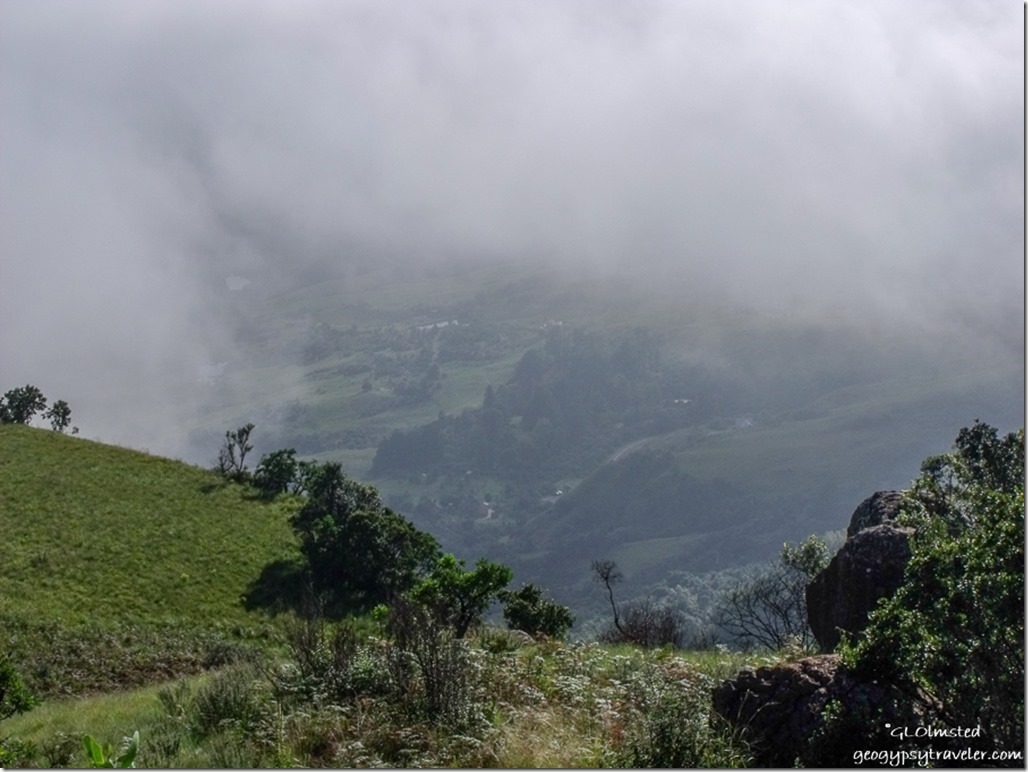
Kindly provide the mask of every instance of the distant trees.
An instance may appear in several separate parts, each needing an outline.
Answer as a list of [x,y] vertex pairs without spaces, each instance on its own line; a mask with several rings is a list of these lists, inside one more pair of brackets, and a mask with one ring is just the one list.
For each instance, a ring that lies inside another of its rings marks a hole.
[[[375,488],[346,477],[340,464],[297,461],[295,449],[282,449],[263,456],[252,476],[246,469],[245,458],[252,449],[250,438],[255,425],[250,423],[226,434],[216,470],[229,480],[254,486],[265,499],[287,492],[303,495],[303,503],[289,521],[299,539],[303,561],[302,574],[293,570],[282,584],[290,586],[306,579],[315,597],[310,600],[332,615],[367,611],[381,604],[408,606],[412,603],[459,639],[479,623],[492,604],[503,597],[514,575],[509,567],[481,558],[470,571],[452,554],[443,554],[435,537],[416,528],[409,520],[385,506]],[[563,634],[571,625],[570,611],[523,591],[512,602],[522,616],[533,611],[547,629]]]
[[[65,400],[58,400],[47,410],[47,399],[39,388],[30,384],[25,386],[8,390],[0,400],[0,423],[8,423],[28,425],[37,414],[50,422],[53,430],[63,433],[70,426],[71,408]],[[79,429],[73,428],[72,433],[77,434]]]
[[813,643],[813,636],[807,620],[805,592],[808,584],[829,563],[829,551],[824,541],[811,535],[807,540],[795,547],[788,543],[783,546],[778,562],[767,571],[727,592],[715,612],[715,624],[735,639],[747,644],[775,650],[796,639],[805,645]]

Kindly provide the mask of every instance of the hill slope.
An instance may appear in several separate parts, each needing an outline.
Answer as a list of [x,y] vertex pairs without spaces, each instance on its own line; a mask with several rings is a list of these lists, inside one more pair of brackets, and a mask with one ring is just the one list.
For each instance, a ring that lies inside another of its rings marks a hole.
[[267,563],[291,554],[295,542],[287,521],[289,503],[268,504],[255,500],[237,486],[223,484],[215,474],[180,462],[24,426],[4,425],[0,427],[0,529],[4,544],[4,558],[0,565],[0,612],[71,624],[92,620],[147,622],[178,620],[202,624],[242,622],[250,618],[239,600]]

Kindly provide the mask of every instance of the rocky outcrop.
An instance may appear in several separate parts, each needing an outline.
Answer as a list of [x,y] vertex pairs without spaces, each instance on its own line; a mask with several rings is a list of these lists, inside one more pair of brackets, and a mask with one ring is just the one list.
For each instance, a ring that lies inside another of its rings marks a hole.
[[906,565],[911,556],[909,540],[912,530],[894,524],[899,511],[900,493],[893,491],[875,493],[859,505],[853,514],[848,531],[849,537],[827,566],[806,588],[806,598],[808,621],[814,635],[823,650],[830,651],[837,647],[842,632],[857,633],[866,627],[869,614],[881,598],[892,595],[902,582]]
[[[772,667],[744,670],[714,691],[713,709],[740,730],[751,751],[755,766],[791,768],[798,762],[804,766],[852,766],[853,750],[863,747],[885,747],[891,742],[887,730],[890,725],[914,726],[921,723],[922,708],[881,686],[856,679],[843,665],[839,655],[826,654]],[[842,718],[843,722],[828,726],[831,714]],[[860,731],[846,731],[854,724]]]
[[878,491],[860,503],[853,513],[847,531],[847,537],[851,538],[862,530],[878,525],[895,522],[899,514],[899,510],[903,495],[898,491]]

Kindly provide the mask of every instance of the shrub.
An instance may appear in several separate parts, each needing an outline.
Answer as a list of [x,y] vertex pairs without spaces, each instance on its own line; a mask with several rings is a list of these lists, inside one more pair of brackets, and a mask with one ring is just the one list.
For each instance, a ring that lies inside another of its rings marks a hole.
[[523,631],[533,635],[542,634],[562,641],[566,637],[574,623],[574,616],[568,608],[543,597],[541,589],[533,584],[527,584],[518,590],[505,592],[500,595],[503,605],[503,615],[509,628]]
[[981,749],[1007,750],[1024,747],[1024,431],[1001,438],[993,427],[977,423],[960,431],[952,453],[927,459],[909,494],[901,521],[917,528],[911,542],[912,555],[901,588],[874,611],[863,637],[842,647],[849,665],[868,677],[888,680],[919,702],[935,703],[938,720],[949,727],[982,728],[983,736],[976,741]]
[[251,729],[260,717],[261,699],[256,672],[249,666],[228,669],[217,673],[196,692],[187,709],[186,719],[193,734],[201,738],[215,734],[227,728]]
[[473,670],[467,643],[457,637],[451,627],[441,622],[420,605],[401,599],[390,609],[388,629],[396,642],[389,655],[390,669],[399,697],[410,715],[417,720],[427,720],[457,729],[466,729],[481,721],[482,716],[476,701],[476,674]]
[[616,746],[609,761],[615,766],[639,768],[702,768],[744,766],[747,760],[745,748],[718,717],[712,714],[710,694],[714,684],[710,679],[679,661],[673,660],[664,664],[650,663],[629,675],[626,695],[627,709],[620,742]]

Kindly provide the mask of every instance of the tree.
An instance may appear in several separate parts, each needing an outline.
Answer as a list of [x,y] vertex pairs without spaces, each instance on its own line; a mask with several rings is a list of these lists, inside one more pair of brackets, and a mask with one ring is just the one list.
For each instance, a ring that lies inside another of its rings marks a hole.
[[281,493],[287,493],[291,488],[295,490],[298,484],[297,476],[299,471],[299,464],[296,459],[296,449],[283,449],[264,455],[255,470],[253,477],[253,482],[263,496],[270,499]]
[[565,638],[576,620],[570,609],[544,597],[540,588],[530,583],[518,590],[502,592],[499,597],[503,604],[503,615],[510,629],[522,630],[533,635],[543,635],[560,640]]
[[602,582],[607,590],[608,598],[613,614],[613,625],[616,630],[624,635],[624,630],[621,625],[619,610],[614,598],[613,585],[621,581],[624,577],[613,560],[598,560],[591,563],[594,574],[593,580]]
[[254,423],[248,423],[234,431],[226,431],[224,443],[218,454],[217,469],[221,475],[228,479],[242,482],[246,480],[248,475],[245,463],[246,456],[253,448],[249,441],[250,435],[255,427]]
[[829,558],[827,545],[815,536],[810,536],[806,541],[795,547],[787,543],[783,547],[777,564],[750,581],[728,591],[721,601],[715,613],[715,624],[729,635],[746,643],[776,650],[797,639],[805,645],[813,644],[813,636],[807,620],[805,590],[810,581],[827,565]]
[[36,413],[42,412],[46,407],[47,399],[38,388],[32,385],[26,386],[9,390],[0,401],[0,423],[28,424]]
[[439,559],[431,572],[410,594],[411,598],[432,611],[439,620],[452,627],[457,638],[463,638],[471,627],[479,624],[483,615],[514,577],[510,567],[484,559],[477,560],[474,570],[464,571],[464,562],[447,553]]
[[657,604],[648,599],[629,604],[623,615],[614,599],[613,585],[621,581],[623,577],[615,562],[610,560],[601,560],[592,562],[594,581],[602,582],[606,588],[613,615],[612,627],[600,634],[600,639],[609,643],[630,643],[648,648],[669,645],[679,647],[684,644],[684,621],[679,613],[667,606]]
[[297,534],[315,587],[330,595],[337,611],[365,610],[391,599],[410,589],[434,567],[441,552],[435,537],[417,529],[407,520],[383,505],[376,489],[347,478],[338,463],[327,463],[319,466],[311,465],[306,470],[307,501],[290,521]]
[[53,430],[63,433],[68,427],[70,423],[71,411],[70,407],[66,401],[62,400],[56,400],[43,416],[50,421]]
[[873,612],[862,637],[841,646],[847,663],[865,676],[894,684],[922,705],[925,696],[936,706],[937,720],[949,727],[982,728],[975,747],[991,751],[1024,747],[1024,542],[1024,430],[999,437],[996,429],[977,421],[973,427],[961,429],[951,453],[929,458],[907,495],[900,522],[915,529],[911,542],[912,556],[902,586]]

